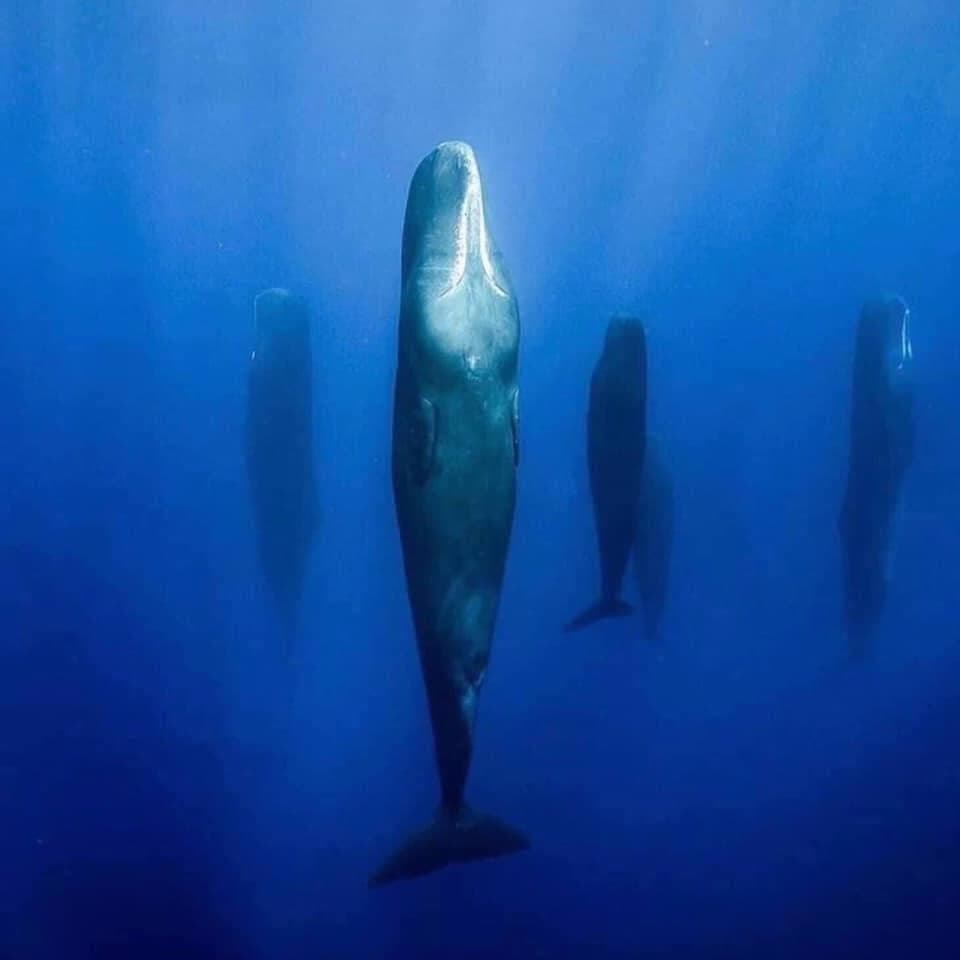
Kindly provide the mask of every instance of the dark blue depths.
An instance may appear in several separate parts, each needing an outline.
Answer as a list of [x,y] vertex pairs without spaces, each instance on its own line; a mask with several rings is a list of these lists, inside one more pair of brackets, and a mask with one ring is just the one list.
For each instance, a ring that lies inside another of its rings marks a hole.
[[[955,957],[959,931],[960,801],[956,554],[960,536],[960,435],[957,191],[960,14],[950,3],[532,4],[81,3],[52,0],[0,10],[0,106],[5,134],[0,170],[0,843],[0,958],[93,957]],[[482,700],[470,797],[529,830],[530,851],[370,893],[369,869],[437,799],[428,724],[414,648],[390,492],[388,450],[403,201],[415,163],[438,142],[456,136],[477,149],[491,218],[520,299],[522,432],[519,499],[490,675]],[[597,578],[584,449],[586,389],[608,315],[625,310],[649,316],[649,419],[674,476],[676,511],[671,593],[657,644],[646,643],[638,615],[565,636],[562,623]],[[305,584],[299,644],[287,663],[259,569],[242,445],[253,294],[272,284],[294,288],[312,303],[319,530]],[[893,290],[911,303],[917,384],[917,450],[905,484],[890,595],[868,659],[852,664],[845,649],[837,518],[845,477],[854,324],[864,297]]]

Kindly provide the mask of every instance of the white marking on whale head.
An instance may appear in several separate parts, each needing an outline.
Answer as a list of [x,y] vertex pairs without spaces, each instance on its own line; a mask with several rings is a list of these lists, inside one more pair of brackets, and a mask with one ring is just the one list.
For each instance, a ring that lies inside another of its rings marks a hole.
[[459,142],[448,142],[440,145],[437,149],[454,154],[465,169],[465,182],[455,223],[454,258],[450,274],[450,285],[440,297],[446,296],[459,286],[465,276],[470,252],[474,250],[479,257],[485,277],[497,295],[507,298],[509,294],[498,284],[492,260],[489,235],[486,225],[481,181],[474,152],[469,145]]
[[900,366],[913,358],[912,345],[910,334],[910,309],[904,303],[904,313],[901,325],[901,361]]
[[897,325],[895,332],[891,330],[890,355],[890,368],[892,375],[898,378],[905,372],[905,368],[909,366],[913,358],[912,342],[910,332],[911,311],[905,301],[900,296],[892,296],[888,302],[891,311],[897,311],[894,315],[894,321]]

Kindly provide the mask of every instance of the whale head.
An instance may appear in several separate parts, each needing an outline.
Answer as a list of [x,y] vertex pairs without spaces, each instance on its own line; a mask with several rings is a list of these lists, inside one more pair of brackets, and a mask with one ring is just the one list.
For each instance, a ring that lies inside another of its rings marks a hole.
[[903,298],[895,295],[873,298],[864,305],[858,333],[858,352],[864,366],[881,372],[887,383],[897,383],[907,376],[913,360],[913,352],[910,328],[910,310]]
[[606,331],[603,352],[604,361],[611,365],[632,373],[639,368],[646,368],[646,340],[644,327],[642,321],[634,317],[615,314],[609,321]]
[[889,320],[888,343],[888,353],[891,375],[895,377],[904,373],[909,366],[913,358],[913,352],[910,331],[910,309],[902,297],[892,296],[886,299]]
[[287,362],[309,348],[309,313],[306,300],[283,288],[268,288],[255,296],[254,307],[255,347],[251,358],[256,361],[271,363],[279,361]]
[[468,144],[458,141],[442,142],[419,164],[410,186],[404,224],[402,250],[402,276],[404,285],[412,274],[416,274],[418,284],[428,286],[438,298],[449,296],[469,277],[481,283],[496,297],[507,299],[512,295],[500,257],[488,228],[481,179],[474,151]]

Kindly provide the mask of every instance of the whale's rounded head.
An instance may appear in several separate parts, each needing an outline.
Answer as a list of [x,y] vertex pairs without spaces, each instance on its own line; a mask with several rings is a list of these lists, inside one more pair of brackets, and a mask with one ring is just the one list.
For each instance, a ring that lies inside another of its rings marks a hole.
[[861,315],[858,333],[858,353],[861,363],[871,367],[883,369],[890,380],[896,378],[909,366],[913,356],[910,328],[910,310],[903,298],[895,295],[874,297],[865,303]]
[[610,320],[607,327],[604,346],[604,352],[610,360],[632,367],[642,364],[645,359],[646,348],[645,331],[642,323],[638,318],[615,314]]
[[255,323],[260,336],[288,336],[301,332],[306,325],[308,309],[305,298],[294,294],[283,288],[271,288],[261,292],[255,297],[254,306]]
[[887,303],[890,326],[888,346],[888,356],[895,376],[909,366],[913,358],[913,354],[910,330],[910,309],[903,298],[897,295],[887,296]]
[[469,273],[477,275],[499,296],[510,297],[509,287],[498,252],[488,229],[479,169],[473,149],[463,141],[443,142],[421,161],[411,182],[405,215],[402,249],[402,274],[404,285],[412,274],[417,274],[418,284],[433,287],[437,296],[442,296],[457,288]]

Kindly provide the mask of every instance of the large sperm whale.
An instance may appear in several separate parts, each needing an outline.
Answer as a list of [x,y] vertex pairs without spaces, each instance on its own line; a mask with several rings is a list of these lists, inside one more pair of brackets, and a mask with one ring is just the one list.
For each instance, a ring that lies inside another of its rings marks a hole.
[[528,846],[524,835],[499,819],[471,811],[463,796],[473,750],[476,707],[487,669],[514,514],[519,443],[517,382],[519,322],[516,300],[487,225],[481,181],[473,150],[465,143],[442,143],[418,165],[409,189],[402,240],[402,285],[394,407],[392,468],[394,495],[409,597],[432,726],[442,799],[432,823],[408,839],[371,877],[372,886],[428,873],[451,863],[505,855]]

